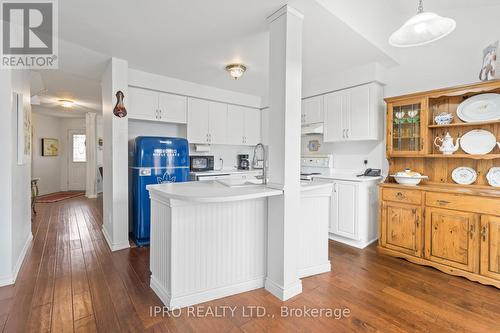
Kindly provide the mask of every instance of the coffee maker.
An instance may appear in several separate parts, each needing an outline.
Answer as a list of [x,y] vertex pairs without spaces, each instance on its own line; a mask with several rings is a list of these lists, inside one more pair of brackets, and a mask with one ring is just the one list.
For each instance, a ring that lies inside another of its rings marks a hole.
[[249,160],[249,155],[247,154],[238,154],[237,157],[237,166],[238,170],[249,170],[250,163]]

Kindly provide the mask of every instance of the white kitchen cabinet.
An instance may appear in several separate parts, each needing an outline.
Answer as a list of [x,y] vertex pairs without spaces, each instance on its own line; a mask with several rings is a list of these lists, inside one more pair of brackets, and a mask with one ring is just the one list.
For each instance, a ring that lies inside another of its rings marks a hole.
[[329,230],[330,239],[341,242],[354,247],[363,248],[374,242],[377,238],[377,215],[378,197],[377,186],[378,180],[368,181],[345,181],[332,179],[333,185],[333,193],[331,201],[331,216]]
[[324,142],[331,142],[340,141],[344,140],[344,125],[345,101],[346,103],[345,92],[339,91],[325,95],[324,100],[325,113],[324,130]]
[[129,119],[149,120],[176,123],[186,123],[187,119],[187,98],[182,96],[158,92],[141,88],[129,87],[128,98],[128,105],[127,110]]
[[170,122],[177,123],[187,123],[187,97],[183,96],[165,93],[159,93],[159,115],[160,121]]
[[247,107],[232,105],[228,105],[227,130],[227,138],[228,144],[255,145],[261,141],[261,110]]
[[324,106],[324,142],[354,141],[375,140],[379,140],[383,115],[383,100],[382,87],[376,83],[371,83],[335,92],[325,95]]
[[332,215],[331,232],[337,235],[358,241],[357,209],[358,191],[358,183],[337,181],[334,184],[334,192],[332,206],[333,217]]
[[192,98],[188,98],[187,129],[187,140],[191,143],[223,144],[227,142],[227,104]]
[[323,115],[323,111],[324,97],[322,94],[321,96],[317,96],[308,98],[302,100],[301,117],[301,121],[302,125],[305,125],[315,123],[320,123],[324,121]]
[[209,139],[211,144],[223,144],[227,143],[227,123],[228,109],[227,104],[216,102],[209,102]]

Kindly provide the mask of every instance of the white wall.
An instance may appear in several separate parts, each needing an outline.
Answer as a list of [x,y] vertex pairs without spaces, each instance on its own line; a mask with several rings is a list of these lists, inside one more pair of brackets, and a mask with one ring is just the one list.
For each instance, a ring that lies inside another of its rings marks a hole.
[[[103,139],[103,120],[102,116],[98,115],[97,114],[96,121],[96,133],[97,137],[96,141],[97,145],[97,157],[96,155],[98,169],[103,166],[103,147],[98,145],[99,139]],[[103,181],[101,176],[98,170],[97,176],[97,193],[102,193],[103,191]]]
[[[387,162],[385,158],[385,141],[367,141],[357,142],[335,143],[323,143],[323,135],[310,135],[306,136],[302,136],[301,151],[302,154],[311,155],[317,155],[334,154],[334,168],[339,169],[344,169],[353,170],[357,172],[363,171],[365,168],[363,161],[368,159],[368,163],[367,167],[387,170],[388,168]],[[310,140],[318,140],[320,143],[320,147],[318,151],[310,151],[307,146]]]
[[19,70],[12,71],[0,70],[0,108],[2,116],[2,122],[0,122],[0,142],[2,142],[2,159],[0,159],[0,183],[3,187],[0,196],[0,286],[14,282],[32,237],[31,230],[31,213],[30,200],[31,160],[26,161],[25,165],[17,165],[17,118],[13,110],[12,92],[23,93],[23,102],[26,112],[31,113],[29,79],[29,71]]
[[61,124],[61,118],[35,113],[32,114],[33,134],[33,140],[32,175],[35,178],[40,178],[39,185],[39,194],[42,195],[57,192],[61,190],[61,153],[59,152],[58,156],[42,156],[42,138],[51,138],[59,140],[60,145],[62,140],[60,128]]
[[457,21],[457,28],[452,34],[439,41],[425,46],[405,49],[401,49],[400,65],[387,70],[386,75],[387,85],[385,91],[385,96],[394,96],[409,93],[472,83],[479,81],[478,75],[482,64],[482,51],[489,44],[500,39],[498,16],[500,12],[500,4],[492,6],[469,6],[465,8],[449,8],[438,13],[453,18]]
[[68,191],[68,160],[71,156],[71,151],[70,153],[71,145],[68,135],[68,130],[81,130],[84,135],[85,133],[85,118],[61,118],[60,123],[60,135],[61,139],[60,144],[60,152],[61,160],[60,177],[61,191]]

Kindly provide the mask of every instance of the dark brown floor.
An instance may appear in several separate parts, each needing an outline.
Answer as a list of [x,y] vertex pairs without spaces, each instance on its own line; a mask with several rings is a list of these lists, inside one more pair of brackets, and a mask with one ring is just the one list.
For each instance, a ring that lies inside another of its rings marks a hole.
[[[27,255],[15,285],[0,288],[0,327],[6,332],[127,332],[338,332],[361,331],[402,332],[500,332],[500,290],[444,274],[434,269],[415,265],[399,259],[378,255],[374,246],[364,250],[357,250],[334,242],[330,243],[330,256],[333,266],[333,272],[303,279],[304,293],[286,302],[280,302],[266,291],[261,289],[203,304],[195,308],[208,316],[197,318],[185,310],[179,318],[150,315],[150,306],[161,306],[161,302],[149,288],[148,249],[134,248],[111,253],[101,234],[101,201],[76,198],[52,204],[39,204],[37,217],[33,224],[34,241]],[[341,319],[325,316],[318,318],[280,317],[280,306],[298,309],[308,308],[349,309],[350,315]],[[236,307],[233,317],[227,307],[226,317],[218,318],[224,306]],[[267,311],[264,317],[257,316],[257,310],[250,316],[251,306],[263,306],[258,311]]]

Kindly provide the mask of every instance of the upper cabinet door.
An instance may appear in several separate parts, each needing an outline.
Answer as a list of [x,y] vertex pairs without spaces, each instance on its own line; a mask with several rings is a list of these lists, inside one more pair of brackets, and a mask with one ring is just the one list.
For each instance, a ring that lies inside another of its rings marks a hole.
[[301,120],[302,124],[306,124],[319,123],[323,122],[324,119],[323,114],[323,104],[324,96],[317,96],[302,100],[302,113],[301,111],[302,116]]
[[228,109],[227,114],[228,114],[227,121],[227,143],[235,145],[244,145],[245,127],[244,125],[245,121],[245,108],[238,106],[232,105],[228,105]]
[[364,85],[349,89],[348,100],[348,106],[346,110],[346,140],[364,140],[377,139],[378,126],[375,120],[375,112],[378,110],[374,110],[374,98],[371,85]]
[[161,121],[177,123],[187,123],[187,97],[183,96],[176,95],[164,93],[159,93],[159,108],[160,112],[159,116]]
[[188,104],[187,127],[187,138],[190,143],[210,143],[209,138],[209,101],[193,98],[188,98]]
[[159,116],[158,93],[153,91],[139,88],[129,87],[128,92],[128,103],[126,98],[125,103],[129,119],[151,120],[158,120]]
[[343,114],[345,111],[345,102],[346,100],[344,92],[341,91],[328,94],[324,96],[324,142],[328,142],[345,141],[345,133],[344,118]]
[[424,152],[423,134],[426,129],[425,125],[426,121],[427,99],[418,98],[411,100],[406,100],[403,102],[398,102],[388,103],[387,108],[387,121],[388,125],[387,132],[387,148],[389,156],[420,154]]
[[211,144],[224,144],[228,143],[227,138],[227,128],[228,112],[228,108],[227,104],[215,102],[209,102],[209,140]]
[[244,125],[245,129],[244,134],[244,144],[249,145],[255,145],[261,142],[261,111],[258,109],[248,108],[244,108],[245,121]]

